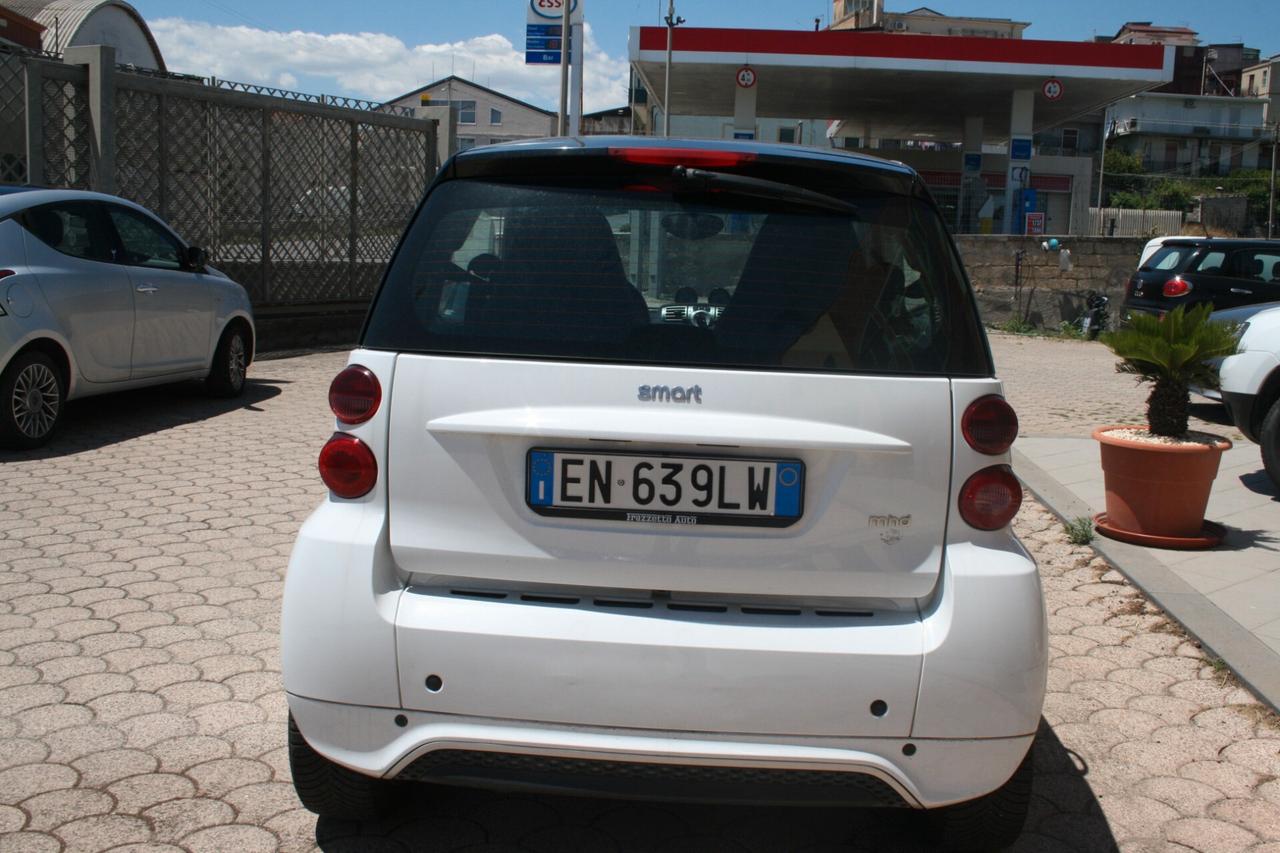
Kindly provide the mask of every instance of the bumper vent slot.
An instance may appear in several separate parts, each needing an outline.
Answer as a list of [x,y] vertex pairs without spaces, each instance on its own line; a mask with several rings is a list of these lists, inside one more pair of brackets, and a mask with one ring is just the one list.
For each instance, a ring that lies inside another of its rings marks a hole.
[[824,771],[647,763],[464,750],[437,750],[421,756],[398,774],[397,780],[509,785],[608,794],[638,798],[709,802],[763,802],[818,805],[909,807],[899,794],[881,778],[854,771]]
[[548,594],[521,594],[520,600],[526,602],[533,603],[552,604],[568,606],[577,606],[580,602],[579,597]]
[[667,609],[671,611],[678,612],[713,613],[728,613],[728,607],[724,605],[684,603],[673,602],[666,605]]
[[455,589],[450,591],[451,595],[462,597],[495,600],[504,600],[508,597],[506,593],[493,591],[473,590],[465,590]]

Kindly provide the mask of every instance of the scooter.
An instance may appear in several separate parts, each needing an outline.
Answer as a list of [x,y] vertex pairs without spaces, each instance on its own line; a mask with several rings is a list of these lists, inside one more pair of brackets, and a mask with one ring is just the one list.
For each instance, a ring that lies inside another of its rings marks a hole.
[[1101,332],[1107,329],[1109,322],[1109,316],[1108,311],[1109,299],[1105,294],[1091,289],[1087,294],[1086,301],[1086,310],[1079,320],[1082,336],[1088,340],[1096,340]]

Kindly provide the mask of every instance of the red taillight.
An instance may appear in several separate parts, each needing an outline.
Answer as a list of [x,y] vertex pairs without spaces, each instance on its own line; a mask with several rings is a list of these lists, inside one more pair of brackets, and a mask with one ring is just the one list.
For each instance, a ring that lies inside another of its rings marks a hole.
[[350,425],[360,424],[372,418],[377,411],[381,401],[381,391],[380,384],[372,371],[362,365],[350,365],[338,374],[331,383],[329,394],[329,403],[332,411],[340,422]]
[[998,395],[987,395],[972,402],[965,411],[961,420],[961,430],[966,442],[975,450],[986,455],[997,455],[1006,452],[1017,437],[1019,425],[1017,415],[1004,398]]
[[362,497],[370,492],[376,483],[378,474],[376,458],[368,446],[358,438],[349,434],[335,433],[322,448],[319,456],[318,467],[323,482],[338,497],[349,499]]
[[958,505],[961,517],[971,526],[983,530],[997,530],[1007,525],[1016,514],[1022,501],[1022,490],[1019,482],[1008,465],[996,465],[978,471],[967,480],[961,490]]
[[1193,288],[1191,283],[1179,277],[1175,277],[1165,282],[1162,289],[1163,296],[1168,297],[1180,297],[1185,295],[1190,292]]
[[707,168],[725,168],[738,166],[756,159],[756,155],[744,152],[705,150],[693,148],[659,147],[609,147],[608,152],[611,157],[636,165],[675,166],[680,165]]
[[0,269],[0,280],[16,274],[15,270],[7,269]]

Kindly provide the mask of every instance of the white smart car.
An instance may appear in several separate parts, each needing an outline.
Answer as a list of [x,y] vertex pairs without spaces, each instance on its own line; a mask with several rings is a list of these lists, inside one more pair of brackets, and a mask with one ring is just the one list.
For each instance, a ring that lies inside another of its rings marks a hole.
[[329,390],[337,431],[320,451],[319,470],[331,493],[301,530],[288,568],[281,633],[293,777],[304,806],[324,815],[370,816],[409,792],[406,780],[655,798],[887,806],[927,810],[943,826],[940,845],[963,849],[1003,846],[1018,835],[1029,802],[1032,740],[1039,725],[1047,671],[1046,619],[1036,567],[1009,529],[1022,495],[1008,462],[1018,420],[1002,396],[970,288],[936,206],[912,169],[871,158],[785,146],[596,137],[476,148],[451,160],[426,196],[382,284],[358,347]]
[[207,264],[204,250],[190,246],[145,208],[115,196],[72,190],[9,188],[0,189],[0,446],[36,448],[53,437],[67,400],[146,386],[201,378],[215,395],[232,396],[241,394],[253,352],[255,323],[246,290]]

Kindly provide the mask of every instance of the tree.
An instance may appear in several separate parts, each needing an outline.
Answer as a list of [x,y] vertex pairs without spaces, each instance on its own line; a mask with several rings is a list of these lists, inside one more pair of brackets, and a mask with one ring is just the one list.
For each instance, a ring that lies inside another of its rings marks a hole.
[[[1146,182],[1141,176],[1145,173],[1140,154],[1128,152],[1118,148],[1112,148],[1106,151],[1104,162],[1104,199],[1109,198],[1111,194],[1122,193],[1142,193]],[[1112,199],[1108,206],[1129,206],[1118,204]]]

